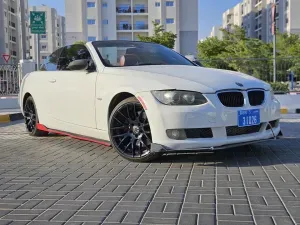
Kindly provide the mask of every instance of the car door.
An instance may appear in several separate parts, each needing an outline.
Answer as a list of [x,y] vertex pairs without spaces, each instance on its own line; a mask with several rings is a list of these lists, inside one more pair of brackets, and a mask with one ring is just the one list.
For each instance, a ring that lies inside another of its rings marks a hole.
[[[72,61],[80,59],[87,59],[92,61],[90,53],[84,45],[77,44],[65,47],[59,59],[58,66],[58,71],[56,74],[54,86],[55,92],[53,93],[54,101],[53,107],[54,115],[53,113],[54,119],[60,122],[59,126],[67,124],[81,126],[88,128],[96,128],[95,115],[95,87],[97,76],[97,71],[89,72],[86,70],[68,70],[67,67]],[[67,128],[62,130],[68,131]],[[66,128],[69,126],[63,127]]]
[[47,126],[51,127],[52,123],[51,119],[53,116],[53,104],[52,106],[53,100],[53,80],[56,75],[57,71],[57,64],[61,53],[64,48],[59,48],[46,58],[43,63],[36,77],[36,82],[34,83],[36,92],[32,93],[33,97],[35,101],[39,117],[39,122]]

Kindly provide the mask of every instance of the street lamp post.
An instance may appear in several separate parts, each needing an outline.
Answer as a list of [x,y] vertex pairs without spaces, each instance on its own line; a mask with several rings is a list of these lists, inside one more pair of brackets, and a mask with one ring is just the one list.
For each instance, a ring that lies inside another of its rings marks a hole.
[[276,82],[276,71],[277,73],[276,68],[276,0],[274,0],[274,2],[272,8],[272,26],[273,42],[273,82]]

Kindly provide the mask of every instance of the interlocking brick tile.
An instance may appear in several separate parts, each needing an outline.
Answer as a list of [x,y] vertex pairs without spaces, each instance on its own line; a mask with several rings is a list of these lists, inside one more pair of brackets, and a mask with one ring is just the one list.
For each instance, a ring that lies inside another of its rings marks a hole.
[[198,215],[196,214],[182,214],[180,217],[179,224],[182,225],[193,225],[197,224]]
[[126,216],[127,214],[127,212],[123,211],[112,211],[109,215],[105,220],[105,222],[110,222],[121,223]]
[[178,219],[174,219],[164,218],[160,219],[162,218],[154,218],[144,217],[142,221],[142,224],[159,224],[168,225],[172,225],[176,224]]
[[37,220],[42,220],[49,221],[61,212],[60,210],[47,210],[36,218],[34,219]]
[[[275,222],[276,222],[277,225],[283,224],[284,225],[293,225],[294,223],[291,219],[290,217],[275,217],[277,216],[273,217]],[[297,223],[298,225],[300,221],[300,219],[299,220]],[[299,219],[300,217],[298,217]]]
[[122,222],[122,224],[125,223],[139,224],[139,223],[141,220],[143,216],[144,212],[128,212],[128,213],[125,217]]
[[203,225],[201,224],[206,225],[206,224],[209,225],[216,225],[217,223],[216,216],[212,214],[213,215],[203,214],[199,214],[198,219],[198,224],[201,225],[199,224]]
[[52,221],[67,221],[77,212],[75,211],[66,211],[64,210],[62,211],[53,218]]
[[253,222],[253,218],[252,216],[248,216],[232,215],[218,215],[218,220],[221,221],[240,221],[242,225],[242,222]]
[[[51,136],[42,138],[31,137],[24,133],[24,125],[0,126],[0,224],[19,225],[97,225],[109,225],[113,224],[136,225],[145,224],[150,225],[161,224],[166,225],[183,224],[216,225],[218,220],[218,225],[245,225],[254,224],[254,218],[257,225],[279,224],[290,225],[300,222],[299,212],[300,202],[299,180],[300,176],[300,155],[299,151],[300,139],[282,139],[275,142],[271,142],[221,151],[211,154],[170,155],[161,157],[157,162],[147,163],[133,163],[122,158],[111,148],[64,137]],[[300,123],[291,123],[295,128],[300,134]]]
[[232,207],[234,207],[234,213],[237,215],[252,215],[251,210],[249,205],[238,205],[236,204]]

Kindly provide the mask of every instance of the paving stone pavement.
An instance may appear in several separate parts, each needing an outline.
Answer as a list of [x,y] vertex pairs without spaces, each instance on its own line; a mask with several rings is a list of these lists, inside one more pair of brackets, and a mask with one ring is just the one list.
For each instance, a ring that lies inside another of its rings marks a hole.
[[90,143],[59,136],[52,136],[44,138],[32,138],[27,135],[22,124],[5,124],[0,126],[0,224],[19,225],[27,224],[34,225],[66,225],[123,224],[132,225],[136,224],[222,225],[285,225],[300,224],[300,119],[285,119],[282,124],[285,139],[267,143],[209,153],[164,156],[156,162],[148,163],[132,163],[121,158],[113,149]]

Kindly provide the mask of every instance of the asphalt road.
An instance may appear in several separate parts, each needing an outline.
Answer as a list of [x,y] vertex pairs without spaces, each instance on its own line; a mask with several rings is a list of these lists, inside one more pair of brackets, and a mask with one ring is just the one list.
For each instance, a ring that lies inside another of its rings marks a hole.
[[168,155],[152,163],[131,163],[120,157],[113,149],[86,142],[59,136],[36,138],[29,137],[24,131],[24,125],[16,123],[0,125],[0,224],[19,225],[28,224],[71,225],[84,224],[88,225],[101,224],[138,224],[227,225],[283,225],[300,224],[300,116],[291,117],[282,121],[284,139],[269,142],[262,144],[220,151],[214,154]]

